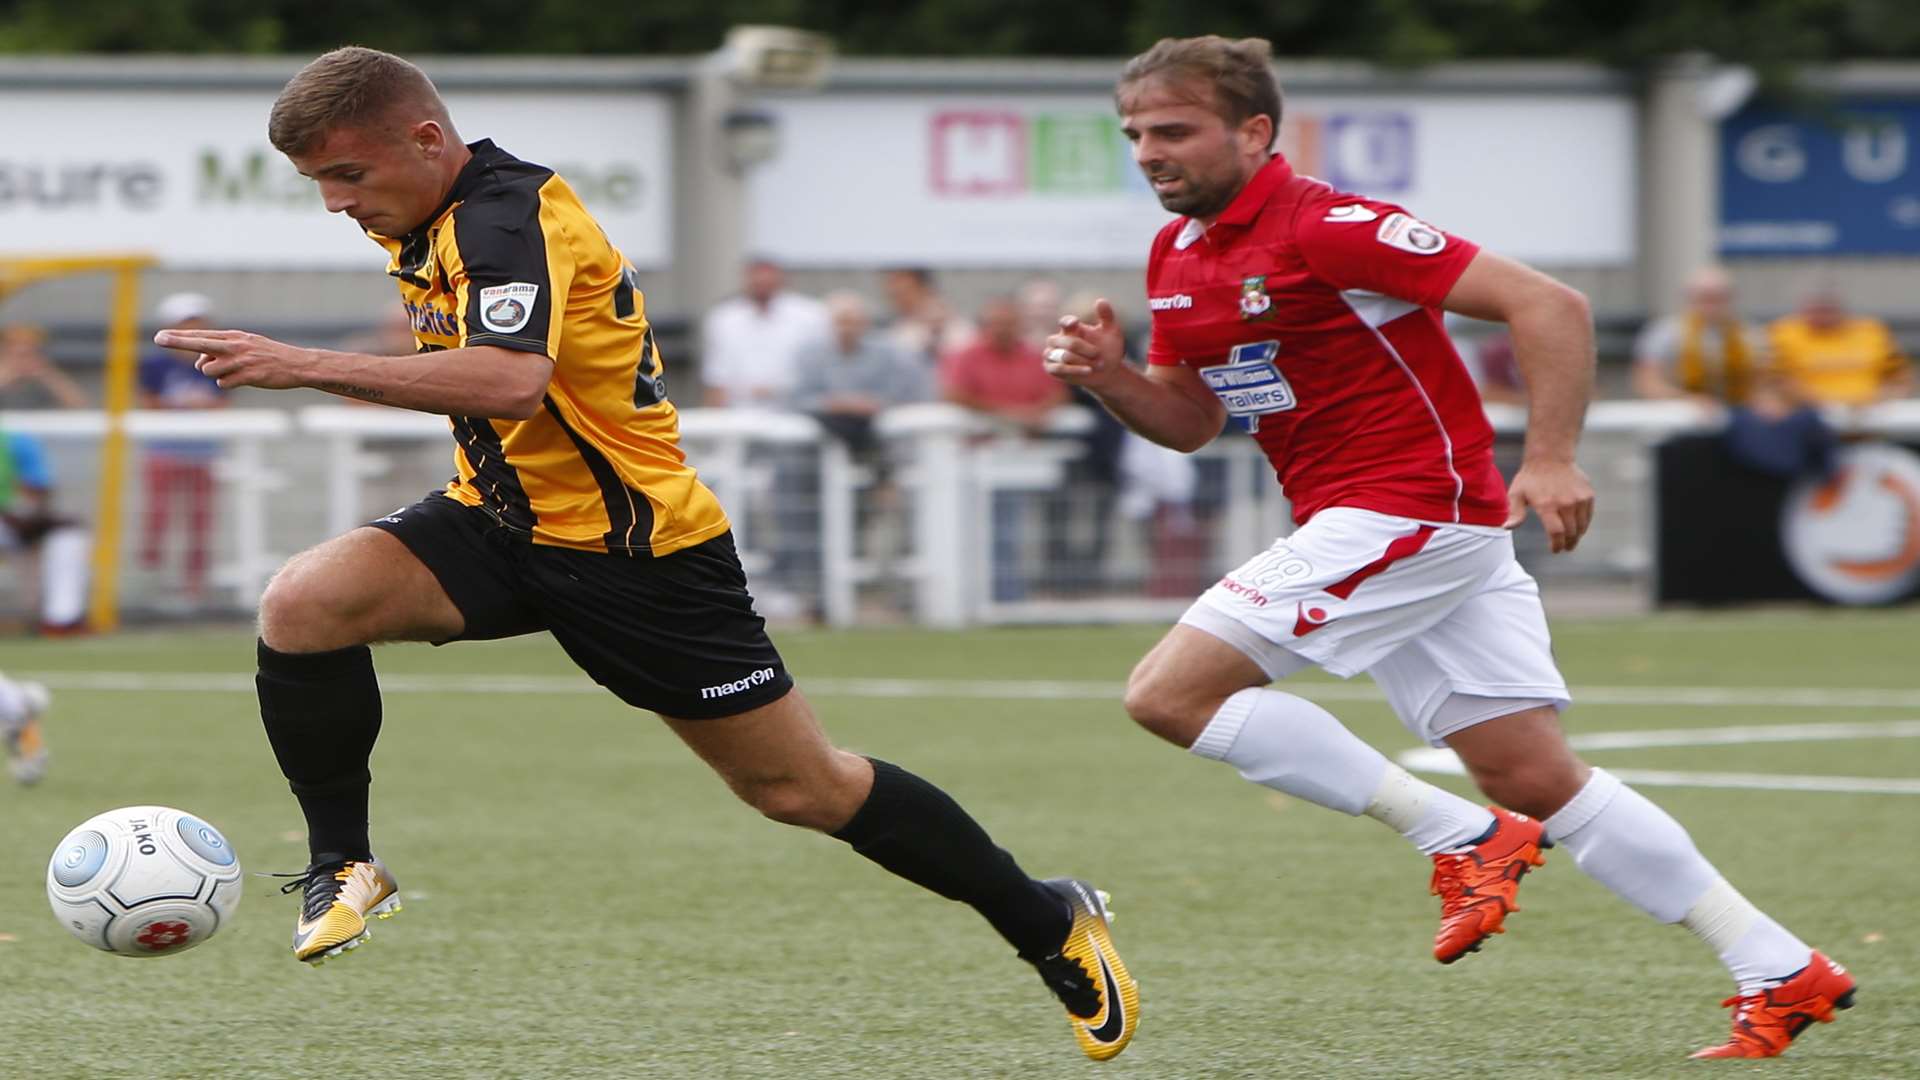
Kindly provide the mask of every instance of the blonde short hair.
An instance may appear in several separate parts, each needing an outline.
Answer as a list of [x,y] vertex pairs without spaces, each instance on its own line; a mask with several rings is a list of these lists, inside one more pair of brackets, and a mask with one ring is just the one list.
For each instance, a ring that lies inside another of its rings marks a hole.
[[309,152],[332,130],[344,127],[371,128],[394,120],[398,111],[406,109],[419,115],[408,119],[430,119],[439,122],[451,139],[456,138],[445,105],[431,81],[419,67],[393,54],[359,46],[346,46],[327,53],[308,63],[287,83],[273,105],[269,119],[269,140],[280,152],[290,155]]

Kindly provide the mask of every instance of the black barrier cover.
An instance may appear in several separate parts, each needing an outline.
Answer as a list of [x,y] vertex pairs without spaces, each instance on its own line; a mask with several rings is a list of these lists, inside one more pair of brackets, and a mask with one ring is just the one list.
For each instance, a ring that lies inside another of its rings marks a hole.
[[1804,585],[1788,563],[1781,542],[1780,514],[1792,482],[1746,468],[1730,457],[1719,434],[1676,436],[1656,446],[1655,603],[1727,604],[1771,600],[1809,600],[1829,602]]
[[1656,447],[1656,539],[1655,598],[1657,603],[1723,604],[1778,599],[1820,599],[1800,581],[1786,561],[1780,540],[1779,517],[1790,483],[1778,477],[1750,470],[1730,457],[1719,434],[1675,436]]

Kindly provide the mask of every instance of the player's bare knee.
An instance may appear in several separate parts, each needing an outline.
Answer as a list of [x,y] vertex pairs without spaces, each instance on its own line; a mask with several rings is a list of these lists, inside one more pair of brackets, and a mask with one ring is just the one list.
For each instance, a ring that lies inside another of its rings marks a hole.
[[1124,698],[1124,707],[1129,716],[1144,729],[1159,737],[1183,747],[1190,746],[1213,712],[1164,680],[1142,675],[1137,671],[1134,678],[1130,679]]
[[1156,734],[1165,721],[1164,696],[1150,678],[1143,676],[1137,668],[1127,683],[1123,699],[1123,706],[1128,716],[1137,724]]
[[791,775],[735,779],[730,784],[741,799],[768,819],[788,825],[825,831],[831,831],[844,825],[852,815],[845,805],[847,801],[838,784],[830,777],[807,778]]
[[295,652],[322,651],[357,644],[354,622],[359,607],[347,592],[335,586],[326,564],[301,556],[289,561],[269,582],[261,597],[259,612],[261,638],[275,650]]
[[308,590],[297,558],[282,566],[268,582],[259,600],[259,634],[269,646],[282,651],[299,651],[296,639]]
[[1479,767],[1472,770],[1474,782],[1488,798],[1500,806],[1541,819],[1551,816],[1569,802],[1584,781],[1585,766],[1569,754],[1564,758],[1526,760]]
[[1549,817],[1567,805],[1585,785],[1593,769],[1569,750],[1566,754],[1551,761],[1541,763],[1534,775],[1530,787],[1532,804],[1522,811],[1541,819]]

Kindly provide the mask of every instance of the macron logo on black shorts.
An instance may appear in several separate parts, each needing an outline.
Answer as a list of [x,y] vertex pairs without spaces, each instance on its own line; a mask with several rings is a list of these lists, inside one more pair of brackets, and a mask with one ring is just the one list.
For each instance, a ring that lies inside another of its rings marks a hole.
[[776,678],[775,670],[769,667],[756,670],[746,677],[726,683],[702,688],[700,693],[703,700],[709,700],[733,695],[772,681]]

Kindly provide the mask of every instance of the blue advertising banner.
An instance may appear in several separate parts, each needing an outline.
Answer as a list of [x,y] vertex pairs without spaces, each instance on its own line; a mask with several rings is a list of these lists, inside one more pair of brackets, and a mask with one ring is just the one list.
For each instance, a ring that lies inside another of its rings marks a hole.
[[1721,204],[1720,249],[1723,254],[1920,254],[1920,104],[1920,99],[1852,98],[1819,115],[1767,107],[1746,107],[1721,127]]

